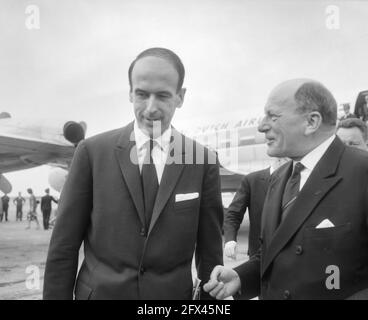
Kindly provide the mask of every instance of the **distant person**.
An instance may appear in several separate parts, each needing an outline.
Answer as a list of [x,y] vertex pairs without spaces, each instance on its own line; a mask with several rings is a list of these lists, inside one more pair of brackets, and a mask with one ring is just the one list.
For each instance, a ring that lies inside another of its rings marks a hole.
[[9,201],[10,200],[9,197],[6,195],[8,194],[3,194],[5,195],[1,198],[2,202],[2,211],[3,213],[1,217],[1,222],[3,218],[4,217],[6,222],[8,221],[8,217]]
[[237,235],[245,213],[248,208],[249,220],[248,255],[251,256],[257,252],[260,246],[261,216],[264,202],[268,187],[271,174],[279,167],[289,160],[286,158],[277,158],[269,168],[257,171],[249,174],[244,177],[239,188],[236,193],[226,213],[224,221],[224,235],[225,241],[224,252],[227,257],[234,259],[236,259],[237,251]]
[[347,104],[343,104],[344,115],[340,118],[340,121],[352,118],[356,118],[358,117],[354,114],[350,112],[350,104],[346,103]]
[[17,197],[13,200],[13,202],[16,206],[16,221],[22,221],[23,213],[23,205],[26,201],[25,198],[22,197],[21,192],[19,192]]
[[33,221],[35,221],[37,225],[37,229],[41,228],[40,227],[37,216],[37,210],[38,200],[37,202],[35,195],[34,197],[33,190],[30,188],[28,188],[27,191],[28,192],[30,196],[29,200],[30,208],[28,215],[28,225],[26,229],[30,229],[32,220]]
[[363,150],[368,151],[367,142],[368,137],[367,136],[367,126],[362,120],[354,118],[356,119],[347,119],[339,122],[336,133],[337,135],[346,145],[358,148]]
[[368,120],[368,96],[367,94],[364,98],[365,100],[363,104],[360,107],[357,112],[358,112],[357,117],[366,123]]
[[58,203],[58,202],[54,197],[49,194],[50,193],[50,189],[48,187],[45,191],[46,195],[41,198],[41,209],[43,216],[43,222],[44,230],[48,230],[49,228],[50,215],[52,210],[52,202]]

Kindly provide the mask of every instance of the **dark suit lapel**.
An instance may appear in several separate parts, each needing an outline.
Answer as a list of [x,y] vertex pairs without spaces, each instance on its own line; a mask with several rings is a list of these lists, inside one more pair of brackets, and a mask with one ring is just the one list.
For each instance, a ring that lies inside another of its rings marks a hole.
[[159,187],[157,196],[153,211],[151,222],[149,229],[149,233],[150,233],[165,206],[171,195],[181,175],[184,168],[185,145],[184,144],[186,140],[184,138],[179,132],[172,128],[172,141],[170,149]]
[[269,186],[265,201],[264,207],[262,213],[262,237],[264,241],[266,246],[270,241],[277,227],[279,219],[281,212],[281,202],[285,186],[292,169],[292,162],[290,162],[281,167],[273,176]]
[[133,126],[133,122],[124,128],[122,133],[117,143],[115,150],[116,156],[119,163],[122,174],[127,185],[141,221],[142,225],[145,225],[144,204],[138,161],[135,141],[134,136]]
[[262,186],[264,190],[265,194],[266,194],[268,189],[270,176],[270,168],[265,169],[262,173],[261,178],[262,182]]
[[277,255],[299,229],[312,212],[313,210],[324,197],[342,178],[335,175],[342,153],[345,147],[341,141],[337,138],[335,139],[319,162],[318,162],[298,196],[298,197],[293,206],[292,211],[281,224],[274,234],[271,241],[268,245],[263,257],[262,268],[262,276]]

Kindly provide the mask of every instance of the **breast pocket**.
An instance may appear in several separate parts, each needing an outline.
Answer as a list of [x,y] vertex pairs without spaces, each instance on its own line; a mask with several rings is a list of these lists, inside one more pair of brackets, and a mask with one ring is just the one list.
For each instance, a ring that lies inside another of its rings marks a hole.
[[188,211],[197,209],[199,205],[199,198],[194,199],[186,200],[175,202],[174,207],[176,212]]
[[304,238],[309,239],[317,239],[334,238],[338,238],[343,236],[347,234],[351,231],[351,224],[350,222],[348,223],[328,228],[324,228],[308,227],[304,230]]

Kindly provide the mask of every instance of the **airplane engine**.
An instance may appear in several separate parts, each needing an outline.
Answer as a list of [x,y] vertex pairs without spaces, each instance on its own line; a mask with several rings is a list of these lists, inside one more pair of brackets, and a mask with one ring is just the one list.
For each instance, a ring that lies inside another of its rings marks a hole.
[[63,128],[63,132],[65,139],[76,145],[82,140],[85,138],[85,134],[86,126],[84,122],[78,123],[73,121],[69,121],[67,122],[66,122]]
[[50,173],[48,179],[49,185],[55,190],[59,192],[61,192],[62,189],[67,177],[68,173],[68,171],[64,169],[60,168],[54,168]]
[[10,182],[2,175],[0,173],[0,189],[3,193],[7,194],[11,192],[12,190],[12,186]]

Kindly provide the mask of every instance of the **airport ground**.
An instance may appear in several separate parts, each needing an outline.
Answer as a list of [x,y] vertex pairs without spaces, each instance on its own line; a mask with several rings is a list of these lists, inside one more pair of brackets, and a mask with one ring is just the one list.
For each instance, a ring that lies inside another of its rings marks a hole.
[[[12,205],[9,209],[9,222],[0,222],[0,300],[38,300],[42,298],[43,277],[44,273],[47,252],[52,230],[43,230],[42,221],[42,214],[38,211],[38,217],[40,224],[40,229],[36,229],[36,225],[33,221],[30,229],[26,229],[28,223],[24,214],[22,222],[15,222],[15,209]],[[247,260],[248,256],[246,255],[247,249],[248,221],[243,221],[239,234],[239,253],[235,261],[224,256],[224,265],[233,267]],[[39,271],[39,283],[34,279]],[[81,252],[80,259],[83,256]]]

